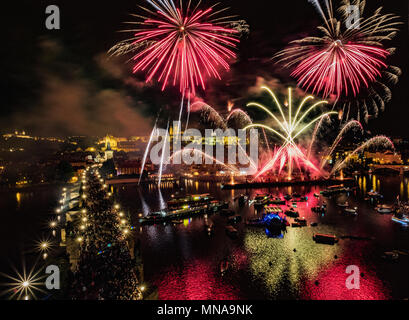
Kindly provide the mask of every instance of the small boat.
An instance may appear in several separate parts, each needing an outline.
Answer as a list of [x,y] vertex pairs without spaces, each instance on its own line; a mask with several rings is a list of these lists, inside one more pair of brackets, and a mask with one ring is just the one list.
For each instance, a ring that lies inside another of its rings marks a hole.
[[303,217],[299,218],[295,218],[294,221],[298,223],[302,226],[307,226],[307,220]]
[[284,211],[281,208],[275,205],[269,204],[271,205],[265,206],[265,211],[267,214],[272,213],[281,213]]
[[367,196],[371,198],[383,198],[383,195],[382,195],[378,192],[371,190],[371,191],[367,193]]
[[309,225],[312,227],[314,227],[318,226],[318,223],[317,222],[313,222]]
[[347,192],[344,186],[342,185],[334,185],[336,186],[331,186],[324,190],[320,192],[323,196],[330,196],[334,194],[340,193],[344,193]]
[[193,195],[179,196],[172,195],[172,199],[167,202],[167,206],[169,210],[185,208],[187,206],[196,207],[208,204],[215,199],[209,194],[201,194],[197,195]]
[[226,234],[231,237],[234,238],[232,237],[237,237],[238,233],[237,229],[236,229],[232,226],[228,225],[227,227],[226,225],[225,231],[226,229]]
[[291,227],[296,228],[294,227],[299,227],[299,228],[303,226],[303,225],[297,222],[293,222],[292,224],[291,222]]
[[314,193],[314,197],[319,198],[321,196],[317,193]]
[[172,220],[171,223],[175,225],[176,224],[182,224],[183,222],[183,220]]
[[288,201],[292,199],[292,196],[288,194],[284,196],[284,199]]
[[345,202],[343,202],[337,203],[337,206],[342,207],[348,207],[349,205],[347,201]]
[[408,226],[409,224],[409,218],[405,215],[400,213],[396,213],[392,218],[391,220],[395,222],[399,223],[405,226]]
[[301,196],[301,195],[297,193],[293,193],[292,196],[292,198],[300,198]]
[[388,205],[382,204],[384,205],[379,205],[374,209],[379,213],[384,214],[388,214],[394,212],[395,210],[395,209],[392,205]]
[[296,218],[299,217],[299,216],[298,212],[293,209],[292,207],[290,210],[287,210],[283,213],[286,215],[290,217]]
[[356,215],[354,216],[358,215],[358,211],[357,213],[358,208],[357,207],[351,208],[348,207],[344,209],[344,212],[352,215]]
[[397,251],[392,251],[390,252],[384,252],[384,254],[382,256],[383,259],[390,261],[396,261],[399,257],[399,253],[395,252]]
[[270,199],[270,195],[268,194],[257,194],[253,201],[255,206],[262,206],[268,203]]
[[339,240],[335,235],[323,234],[314,234],[313,236],[313,240],[318,243],[327,244],[332,244],[332,245],[338,242]]

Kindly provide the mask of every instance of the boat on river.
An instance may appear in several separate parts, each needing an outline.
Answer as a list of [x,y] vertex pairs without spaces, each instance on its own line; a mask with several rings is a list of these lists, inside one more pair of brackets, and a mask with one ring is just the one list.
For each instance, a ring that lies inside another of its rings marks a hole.
[[384,214],[389,214],[395,211],[395,207],[393,205],[389,205],[384,204],[376,206],[375,210],[379,213]]
[[346,200],[345,202],[341,202],[337,203],[337,206],[342,207],[348,207],[349,205],[349,204]]
[[173,210],[160,210],[162,211],[152,213],[145,217],[139,219],[140,224],[155,224],[170,221],[176,221],[184,218],[191,217],[199,216],[207,213],[211,213],[216,211],[225,205],[225,202],[221,201],[213,201],[209,204],[196,207],[186,207],[181,209]]
[[172,209],[179,209],[189,207],[196,207],[207,204],[208,204],[215,199],[209,194],[204,194],[190,195],[173,197],[172,199],[167,202],[167,208],[171,210]]
[[408,226],[409,224],[409,219],[407,215],[401,213],[397,213],[390,219],[394,222],[402,224],[404,226]]
[[325,234],[320,234],[318,233],[313,235],[313,239],[316,243],[329,244],[333,245],[339,241],[339,240],[335,235]]
[[275,205],[270,204],[270,205],[265,206],[265,211],[267,214],[274,213],[281,213],[284,211],[281,208]]
[[297,211],[296,211],[292,208],[289,210],[287,210],[283,213],[289,217],[291,217],[295,218],[299,217],[299,215]]
[[350,189],[345,188],[344,185],[333,185],[335,186],[330,186],[326,189],[321,191],[320,194],[322,194],[324,196],[330,196],[335,194],[344,193],[348,192]]
[[344,209],[344,212],[351,215],[357,216],[358,214],[358,208],[356,207],[350,208],[352,207],[348,207]]
[[254,205],[255,206],[262,206],[268,204],[270,199],[270,195],[268,194],[257,194],[255,198],[253,199]]
[[378,199],[383,198],[383,195],[376,191],[371,190],[371,191],[367,193],[367,196],[372,199]]

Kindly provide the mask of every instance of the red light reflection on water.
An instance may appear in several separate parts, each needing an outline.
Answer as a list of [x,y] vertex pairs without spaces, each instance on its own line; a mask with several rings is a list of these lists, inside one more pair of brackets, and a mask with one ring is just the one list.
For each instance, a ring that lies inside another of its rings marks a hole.
[[195,260],[186,262],[182,267],[171,267],[163,271],[161,275],[156,279],[155,284],[158,288],[158,298],[162,300],[228,300],[239,299],[236,289],[227,283],[219,273],[219,263],[197,259]]
[[320,300],[383,300],[391,298],[387,292],[389,291],[373,271],[367,269],[357,265],[360,269],[360,273],[364,273],[360,278],[360,289],[348,289],[346,286],[346,280],[351,275],[346,273],[347,264],[340,262],[321,272],[315,280],[309,280],[305,281],[301,296],[302,299]]

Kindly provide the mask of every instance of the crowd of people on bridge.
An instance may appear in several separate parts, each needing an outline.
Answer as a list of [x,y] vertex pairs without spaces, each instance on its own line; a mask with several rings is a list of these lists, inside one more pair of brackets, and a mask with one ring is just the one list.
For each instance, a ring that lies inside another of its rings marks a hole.
[[80,257],[74,277],[72,289],[72,295],[74,299],[83,300],[138,300],[143,298],[140,290],[135,268],[135,262],[132,258],[126,240],[129,230],[123,227],[123,219],[115,207],[111,198],[101,182],[97,171],[89,170],[86,177],[87,181],[84,193],[82,208],[82,212],[86,213],[86,229],[82,231],[78,239],[81,245],[80,252]]

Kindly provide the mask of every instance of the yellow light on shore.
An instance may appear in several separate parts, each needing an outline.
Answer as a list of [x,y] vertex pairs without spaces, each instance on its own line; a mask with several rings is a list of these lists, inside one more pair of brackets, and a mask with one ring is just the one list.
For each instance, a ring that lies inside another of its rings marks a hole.
[[83,238],[82,237],[78,237],[76,240],[78,241],[76,242],[82,242],[83,240]]

